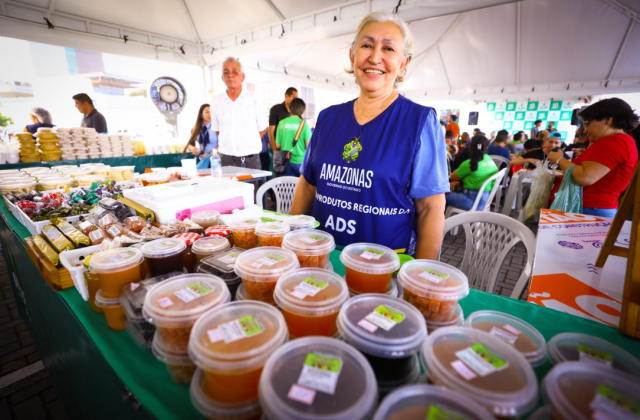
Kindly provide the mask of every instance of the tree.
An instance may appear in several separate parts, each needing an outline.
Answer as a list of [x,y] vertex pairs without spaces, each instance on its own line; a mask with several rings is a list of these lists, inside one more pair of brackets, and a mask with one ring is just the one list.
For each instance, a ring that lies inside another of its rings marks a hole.
[[5,117],[1,112],[0,114],[0,126],[5,127],[6,127],[9,125],[14,124],[14,123],[11,117]]

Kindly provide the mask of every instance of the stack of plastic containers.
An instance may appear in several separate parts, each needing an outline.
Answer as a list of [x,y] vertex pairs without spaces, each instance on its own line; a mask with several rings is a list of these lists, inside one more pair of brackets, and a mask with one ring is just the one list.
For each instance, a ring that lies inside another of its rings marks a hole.
[[459,393],[449,390],[430,385],[424,385],[418,384],[403,387],[392,392],[381,402],[372,420],[458,420],[462,419],[471,420],[495,420],[495,418],[481,406],[471,399]]
[[365,243],[357,243],[346,246],[340,255],[340,260],[345,266],[345,278],[350,290],[353,294],[372,293],[387,293],[390,287],[393,272],[400,268],[400,261],[398,255],[392,250],[386,247],[380,245]]
[[233,302],[206,313],[195,323],[189,342],[189,354],[199,370],[192,384],[191,395],[196,407],[209,418],[221,418],[223,413],[227,413],[227,418],[244,418],[240,414],[254,411],[257,406],[259,381],[265,364],[270,355],[287,340],[288,332],[282,314],[275,308],[262,302]]
[[62,153],[58,146],[59,140],[54,132],[50,128],[40,127],[35,135],[38,139],[38,145],[40,152],[40,156],[42,161],[59,161]]
[[[217,276],[223,280],[227,285],[232,296],[236,297],[236,292],[243,281],[234,270],[236,261],[239,255],[246,251],[239,248],[232,248],[230,249],[219,253],[201,260],[200,264],[196,268],[196,272],[209,274]],[[214,239],[213,237],[205,239]],[[214,238],[223,240],[223,238]]]
[[427,334],[426,326],[423,318],[417,310],[407,303],[397,298],[376,294],[363,294],[350,299],[343,305],[339,315],[337,325],[341,335],[345,341],[361,351],[370,363],[376,376],[379,392],[383,395],[400,386],[418,382],[420,378],[420,369],[417,353]]
[[236,261],[234,270],[237,275],[242,278],[242,281],[246,295],[249,300],[256,300],[272,304],[275,302],[273,296],[277,281],[284,275],[289,273],[300,267],[297,259],[294,253],[285,249],[276,247],[262,247],[250,250],[239,255]]
[[272,420],[364,420],[370,418],[375,408],[377,397],[374,374],[368,362],[356,349],[336,339],[324,337],[308,337],[291,341],[274,352],[268,360],[260,379],[260,401],[266,418]]
[[128,135],[121,135],[119,136],[120,142],[120,144],[122,148],[122,155],[125,156],[129,157],[130,156],[134,156],[134,149],[131,141],[131,137]]
[[296,338],[308,336],[323,336],[332,337],[337,335],[337,320],[340,309],[349,296],[346,284],[340,276],[327,270],[316,268],[297,269],[283,276],[278,280],[274,295],[275,301],[281,309],[287,325],[291,338]]
[[57,127],[55,130],[59,141],[58,145],[62,153],[61,156],[61,160],[75,160],[75,152],[74,143],[72,138],[70,129]]
[[465,327],[445,327],[437,330],[424,341],[421,350],[421,356],[429,378],[432,383],[465,395],[498,417],[518,417],[531,411],[536,405],[538,398],[538,386],[536,377],[532,367],[525,357],[512,346],[487,332]]
[[96,293],[95,300],[96,305],[103,309],[109,328],[119,331],[124,330],[126,318],[125,314],[119,299],[123,292],[124,287],[134,282],[138,282],[142,279],[141,272],[141,267],[143,260],[142,254],[139,250],[132,248],[120,248],[101,252],[92,256],[90,260],[89,267],[92,272],[97,274],[100,290]]
[[478,311],[471,314],[464,324],[469,327],[487,332],[506,342],[511,345],[523,355],[533,367],[538,366],[545,362],[547,353],[546,345],[546,341],[539,331],[529,324],[513,316],[500,312],[499,311]]
[[465,274],[450,265],[436,261],[428,260],[414,260],[404,264],[398,274],[398,279],[403,288],[403,299],[416,307],[423,315],[428,325],[433,322],[436,328],[444,326],[448,323],[457,324],[460,314],[456,313],[458,301],[469,294],[468,280]]
[[310,267],[325,268],[329,260],[329,255],[335,248],[335,242],[332,235],[328,233],[311,229],[298,229],[286,234],[282,243],[282,247],[293,252],[297,257],[301,267],[305,268]]
[[196,273],[198,274],[186,274],[172,278],[161,283],[149,290],[146,294],[142,310],[145,318],[157,328],[152,344],[152,351],[157,358],[165,363],[175,382],[182,384],[189,384],[196,369],[188,354],[189,338],[195,323],[205,313],[230,301],[230,294],[224,281],[214,276]]

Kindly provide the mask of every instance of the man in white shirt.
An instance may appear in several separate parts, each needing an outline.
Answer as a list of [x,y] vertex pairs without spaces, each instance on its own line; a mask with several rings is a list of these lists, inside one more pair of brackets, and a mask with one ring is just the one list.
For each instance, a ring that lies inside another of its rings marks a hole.
[[219,152],[223,166],[236,166],[257,169],[261,169],[259,154],[262,149],[261,138],[269,125],[264,112],[259,106],[254,93],[243,90],[242,83],[245,79],[241,63],[237,59],[230,57],[224,60],[222,78],[227,88],[226,92],[213,97],[211,104],[211,129],[219,133]]

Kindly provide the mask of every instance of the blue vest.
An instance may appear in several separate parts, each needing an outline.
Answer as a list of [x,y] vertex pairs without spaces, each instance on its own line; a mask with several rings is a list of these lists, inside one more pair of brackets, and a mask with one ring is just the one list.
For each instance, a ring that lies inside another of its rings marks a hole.
[[353,111],[354,101],[330,107],[320,114],[310,145],[308,158],[303,173],[307,182],[317,187],[312,214],[321,224],[320,228],[333,235],[337,245],[342,246],[359,242],[370,242],[387,246],[399,252],[404,252],[410,245],[415,218],[414,203],[409,194],[414,157],[419,146],[422,129],[430,109],[416,104],[400,96],[384,112],[361,127],[356,120]]

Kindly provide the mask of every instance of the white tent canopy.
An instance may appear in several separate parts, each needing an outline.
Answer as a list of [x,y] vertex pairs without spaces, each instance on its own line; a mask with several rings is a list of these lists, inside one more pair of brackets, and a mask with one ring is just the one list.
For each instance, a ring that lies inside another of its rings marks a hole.
[[[228,56],[240,57],[245,65],[281,78],[298,79],[330,88],[357,89],[352,78],[343,71],[349,65],[348,48],[360,19],[372,10],[394,10],[409,23],[414,36],[414,55],[406,81],[400,88],[406,95],[444,99],[480,100],[505,98],[514,99],[560,96],[576,96],[640,91],[640,0],[364,0],[242,0],[233,2],[217,0],[111,0],[107,3],[89,0],[0,0],[0,36],[4,36],[83,49],[215,67]],[[48,29],[45,18],[55,27]]]

